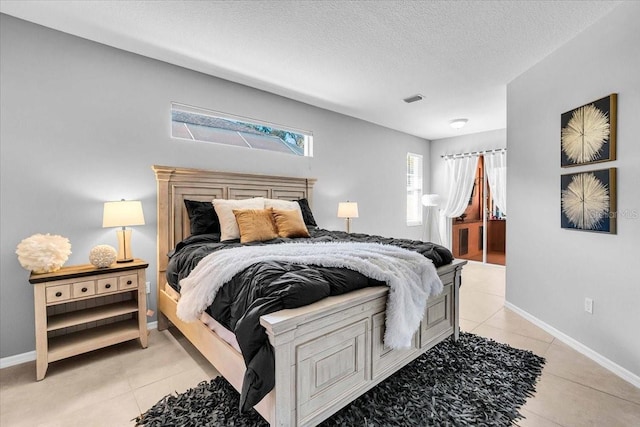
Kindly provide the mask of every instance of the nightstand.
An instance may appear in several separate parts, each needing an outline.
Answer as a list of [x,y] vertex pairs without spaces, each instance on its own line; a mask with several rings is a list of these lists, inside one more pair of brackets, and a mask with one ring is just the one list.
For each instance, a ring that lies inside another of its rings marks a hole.
[[43,380],[49,363],[111,345],[138,338],[143,349],[147,347],[146,298],[146,269],[149,264],[139,258],[132,262],[116,264],[106,268],[97,268],[90,264],[64,267],[53,273],[31,274],[29,281],[34,287],[36,350],[36,368],[37,380]]

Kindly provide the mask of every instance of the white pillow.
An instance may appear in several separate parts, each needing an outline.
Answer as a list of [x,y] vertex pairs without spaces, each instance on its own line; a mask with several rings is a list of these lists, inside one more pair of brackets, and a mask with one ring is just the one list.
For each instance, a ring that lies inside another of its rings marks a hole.
[[236,239],[240,239],[240,233],[233,210],[248,209],[265,209],[265,199],[261,197],[256,198],[239,200],[213,199],[212,203],[219,219],[221,232],[220,240],[222,241]]
[[265,198],[264,200],[265,204],[265,208],[272,208],[280,210],[293,210],[297,211],[299,216],[303,223],[304,222],[300,206],[297,201],[292,201],[276,199],[271,199]]

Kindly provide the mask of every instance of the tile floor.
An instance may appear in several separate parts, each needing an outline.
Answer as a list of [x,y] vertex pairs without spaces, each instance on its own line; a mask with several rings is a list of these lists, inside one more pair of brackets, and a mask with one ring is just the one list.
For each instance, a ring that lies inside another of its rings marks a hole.
[[[134,341],[51,364],[44,381],[35,382],[35,361],[0,370],[0,427],[35,426],[109,426],[133,426],[132,419],[167,394],[176,391],[181,392],[217,374],[204,358],[176,331],[153,331],[150,335],[149,349],[144,350]],[[547,361],[535,396],[529,399],[521,411],[527,418],[518,422],[521,427],[572,426],[640,426],[640,391],[527,321],[504,307],[504,267],[471,263],[465,267],[461,295],[461,325],[464,330],[532,351],[545,357]]]
[[640,390],[574,350],[525,319],[504,307],[505,283],[505,267],[478,263],[468,263],[463,270],[463,285],[461,289],[461,328],[465,331],[474,333],[515,347],[529,350],[546,358],[546,363],[535,394],[520,411],[526,418],[517,422],[519,427],[579,427],[585,426],[604,427],[623,427],[640,426]]

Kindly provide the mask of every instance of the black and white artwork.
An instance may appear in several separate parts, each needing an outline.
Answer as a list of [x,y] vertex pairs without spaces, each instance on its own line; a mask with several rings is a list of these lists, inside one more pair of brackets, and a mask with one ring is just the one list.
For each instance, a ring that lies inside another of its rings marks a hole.
[[574,109],[561,115],[561,166],[566,167],[615,160],[616,156],[616,126],[617,94],[612,94],[606,97]]
[[561,228],[616,234],[616,168],[606,169],[561,175]]

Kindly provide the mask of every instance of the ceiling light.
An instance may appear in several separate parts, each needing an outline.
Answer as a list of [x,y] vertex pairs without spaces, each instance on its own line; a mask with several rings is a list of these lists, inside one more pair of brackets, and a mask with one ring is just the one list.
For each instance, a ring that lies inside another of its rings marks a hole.
[[407,103],[411,103],[422,100],[423,98],[423,96],[419,94],[415,94],[417,95],[414,95],[404,99],[403,101]]
[[455,129],[459,129],[465,126],[468,121],[469,120],[465,118],[461,118],[459,119],[455,119],[450,121],[450,126]]

